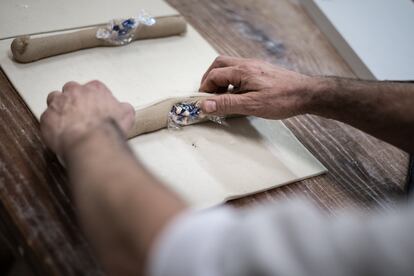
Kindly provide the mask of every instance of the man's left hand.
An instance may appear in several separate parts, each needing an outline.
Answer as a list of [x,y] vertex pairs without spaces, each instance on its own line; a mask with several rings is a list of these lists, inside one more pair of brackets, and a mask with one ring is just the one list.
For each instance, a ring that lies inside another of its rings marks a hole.
[[63,154],[64,149],[73,145],[90,131],[102,125],[109,119],[114,120],[118,125],[125,135],[133,125],[135,111],[131,105],[127,103],[122,103],[117,100],[103,83],[99,81],[91,81],[84,85],[81,85],[75,82],[69,82],[64,85],[61,92],[55,91],[49,94],[47,100],[48,109],[42,115],[40,119],[40,125],[43,138],[48,147],[58,154]]

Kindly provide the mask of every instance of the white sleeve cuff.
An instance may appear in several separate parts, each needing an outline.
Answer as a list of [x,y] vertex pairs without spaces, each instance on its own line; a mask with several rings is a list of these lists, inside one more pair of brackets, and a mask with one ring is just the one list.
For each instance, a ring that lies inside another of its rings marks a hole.
[[172,222],[166,228],[161,234],[150,256],[148,266],[150,276],[162,276],[166,275],[170,276],[203,275],[217,275],[219,267],[216,262],[215,253],[220,251],[220,246],[229,234],[234,230],[237,223],[237,218],[236,211],[229,207],[222,206],[207,210],[190,212],[181,215]]

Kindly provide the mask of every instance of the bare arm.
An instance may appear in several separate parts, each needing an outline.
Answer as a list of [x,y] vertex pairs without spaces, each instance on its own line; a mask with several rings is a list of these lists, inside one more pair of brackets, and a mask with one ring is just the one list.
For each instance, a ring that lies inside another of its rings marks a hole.
[[414,153],[414,98],[414,84],[410,83],[363,81],[342,78],[320,77],[311,77],[277,67],[260,61],[228,57],[218,57],[207,71],[202,80],[200,91],[215,93],[225,92],[229,84],[234,85],[238,94],[224,94],[202,102],[202,109],[208,113],[253,115],[266,118],[281,119],[306,113],[318,115],[342,121],[388,142],[410,153]]
[[84,229],[109,275],[142,275],[148,253],[155,239],[166,223],[184,208],[184,203],[161,185],[159,181],[146,171],[130,150],[125,140],[125,135],[133,121],[133,110],[131,106],[117,102],[103,84],[95,81],[83,86],[72,82],[64,86],[63,93],[55,92],[51,93],[48,99],[48,108],[41,118],[42,133],[48,146],[62,156],[67,166],[75,200],[79,210],[79,218]]
[[414,83],[375,81],[366,81],[337,78],[331,78],[316,78],[317,85],[314,94],[313,104],[308,111],[310,113],[330,118],[344,122],[392,144],[410,153],[414,153]]

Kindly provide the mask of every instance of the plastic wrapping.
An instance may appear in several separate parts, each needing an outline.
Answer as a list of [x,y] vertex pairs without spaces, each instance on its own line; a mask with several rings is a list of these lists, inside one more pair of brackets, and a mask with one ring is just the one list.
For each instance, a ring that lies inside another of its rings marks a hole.
[[184,126],[189,125],[207,120],[209,120],[222,125],[225,124],[224,117],[204,114],[200,108],[198,102],[187,102],[185,103],[178,103],[173,106],[170,111],[168,115],[168,129],[179,129]]
[[132,41],[135,31],[139,26],[141,24],[149,26],[156,24],[156,20],[143,10],[135,17],[124,19],[116,19],[109,21],[106,26],[97,30],[96,36],[98,39],[102,39],[114,45],[124,45],[129,43]]

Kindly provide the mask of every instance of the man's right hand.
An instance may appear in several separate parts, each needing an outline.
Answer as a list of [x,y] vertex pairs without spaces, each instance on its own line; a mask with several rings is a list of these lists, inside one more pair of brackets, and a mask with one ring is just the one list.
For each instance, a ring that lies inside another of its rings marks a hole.
[[[225,115],[231,114],[252,115],[272,119],[281,119],[301,114],[306,113],[313,97],[312,91],[317,83],[314,78],[278,67],[262,61],[223,56],[218,56],[204,75],[201,82],[200,91],[211,93],[219,93],[223,95],[213,96],[201,103],[201,108],[206,114]],[[226,93],[229,85],[233,85],[237,93]]]
[[[281,119],[302,114],[312,114],[344,122],[390,143],[410,153],[414,153],[414,108],[414,84],[407,82],[365,81],[334,77],[311,77],[281,68],[261,61],[255,60],[221,56],[216,59],[202,78],[200,91],[221,94],[207,99],[201,102],[201,108],[206,114],[223,115],[233,114],[250,115],[272,119]],[[236,93],[226,93],[229,85],[233,85]]]

